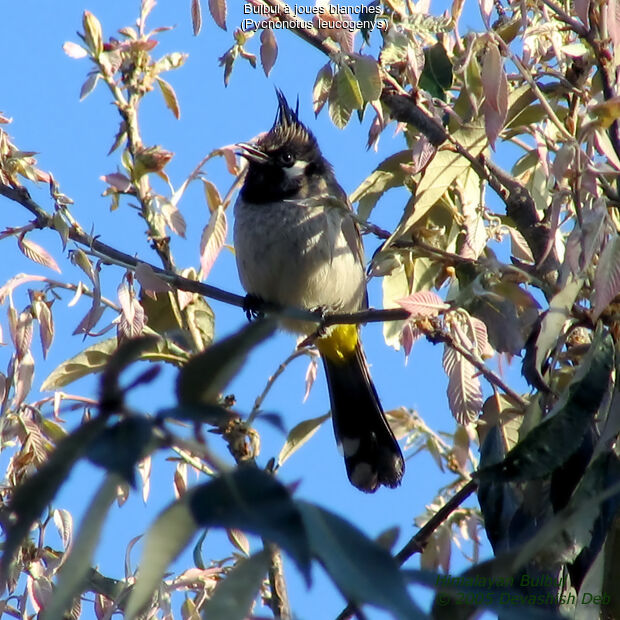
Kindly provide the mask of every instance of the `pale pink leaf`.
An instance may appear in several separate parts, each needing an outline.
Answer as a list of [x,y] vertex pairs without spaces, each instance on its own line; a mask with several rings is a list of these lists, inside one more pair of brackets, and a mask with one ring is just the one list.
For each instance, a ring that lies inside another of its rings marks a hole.
[[425,136],[421,136],[414,144],[412,150],[412,165],[406,167],[407,172],[413,175],[423,171],[436,153],[437,147],[431,144]]
[[80,59],[85,57],[89,54],[83,47],[71,41],[68,41],[63,44],[63,51],[70,57],[76,59]]
[[303,399],[303,402],[306,402],[317,376],[318,366],[317,360],[316,356],[312,356],[306,371],[305,380],[305,391]]
[[186,223],[184,217],[176,206],[172,203],[166,200],[161,207],[161,212],[168,227],[176,234],[185,239],[186,227]]
[[448,345],[444,345],[443,366],[448,378],[447,394],[450,409],[457,422],[464,425],[476,420],[483,404],[482,393],[479,379],[475,367]]
[[75,329],[73,333],[75,335],[82,333],[89,334],[99,321],[105,309],[103,306],[98,303],[92,305],[92,307]]
[[34,242],[29,240],[23,235],[18,238],[18,247],[25,256],[31,260],[39,264],[51,268],[60,274],[61,271],[54,258],[42,247]]
[[135,270],[135,277],[141,285],[143,292],[151,298],[156,299],[156,293],[161,292],[167,292],[172,290],[170,285],[154,272],[151,266],[145,263],[138,263]]
[[128,308],[121,313],[117,328],[117,335],[120,340],[132,338],[139,336],[143,331],[145,324],[145,316],[144,309],[135,297],[132,296]]
[[590,0],[574,0],[574,9],[575,13],[584,25],[588,26],[589,22],[589,12]]
[[119,192],[123,193],[128,192],[131,188],[132,184],[130,179],[126,175],[116,172],[100,177],[103,181],[107,183]]
[[37,614],[44,608],[51,599],[53,591],[51,581],[45,576],[34,578],[28,574],[27,585],[27,589],[31,605]]
[[620,0],[607,0],[607,25],[609,37],[613,46],[616,51],[620,43]]
[[483,91],[485,96],[482,108],[485,119],[485,131],[490,144],[493,148],[498,136],[505,123],[508,107],[508,83],[499,48],[494,44],[489,43],[485,53],[481,75]]
[[39,331],[43,352],[43,357],[46,358],[54,337],[54,324],[52,314],[50,308],[45,302],[42,301],[37,303],[37,319],[39,323]]
[[471,316],[469,319],[474,331],[473,337],[476,347],[478,353],[483,359],[487,359],[493,356],[495,352],[491,346],[488,339],[488,333],[486,325],[483,321],[475,317]]
[[216,154],[224,157],[226,164],[228,172],[232,175],[237,176],[239,173],[239,167],[237,161],[236,153],[239,148],[235,145],[227,145],[216,150],[215,153]]
[[592,307],[593,320],[596,321],[603,311],[616,296],[620,294],[620,236],[615,234],[607,243],[600,257],[594,278],[594,297]]
[[442,312],[448,309],[449,305],[444,302],[437,294],[431,291],[418,291],[404,298],[396,300],[396,303],[409,312],[412,318],[432,317],[437,316]]
[[182,311],[193,301],[194,293],[187,291],[177,290],[177,296],[179,303],[180,310]]
[[13,408],[18,408],[25,400],[31,388],[34,375],[34,359],[30,351],[27,351],[23,358],[17,362],[18,365],[16,375],[17,378],[13,403]]
[[28,311],[22,311],[19,315],[14,323],[11,320],[11,333],[18,359],[22,359],[30,350],[33,333],[33,315]]
[[117,287],[117,293],[119,301],[121,306],[121,310],[127,321],[131,323],[133,320],[133,311],[134,311],[132,303],[133,298],[132,293],[127,283],[124,281]]
[[3,304],[7,296],[11,294],[16,288],[25,283],[32,282],[40,282],[48,280],[45,276],[31,275],[22,273],[15,276],[6,282],[0,289],[0,304]]
[[227,30],[226,23],[227,9],[226,0],[209,0],[209,9],[212,16],[215,22],[218,26],[224,30]]
[[55,509],[53,512],[53,519],[58,531],[65,550],[70,546],[72,538],[73,526],[73,519],[71,514],[68,510],[62,509]]
[[202,16],[201,5],[200,0],[191,0],[191,18],[194,37],[200,33],[202,26]]
[[410,322],[406,322],[403,327],[400,338],[401,345],[402,344],[405,356],[405,363],[406,365],[414,343],[424,334],[418,327],[414,327]]
[[483,21],[487,28],[490,28],[490,20],[491,16],[494,6],[494,0],[479,0],[479,4],[482,17]]
[[200,245],[200,259],[202,279],[206,279],[225,242],[227,234],[227,221],[224,209],[220,206],[212,213],[208,224],[205,228],[202,235]]
[[260,38],[261,43],[260,52],[261,63],[266,76],[268,76],[277,59],[278,49],[276,38],[272,30],[268,28],[262,31]]

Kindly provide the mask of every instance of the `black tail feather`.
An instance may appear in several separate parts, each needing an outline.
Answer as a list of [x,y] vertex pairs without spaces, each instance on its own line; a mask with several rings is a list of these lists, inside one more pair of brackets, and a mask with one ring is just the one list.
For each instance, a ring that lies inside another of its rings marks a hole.
[[352,484],[364,492],[374,492],[381,484],[393,488],[400,484],[404,471],[404,460],[399,446],[388,424],[370,376],[367,362],[360,343],[357,343],[355,356],[345,360],[333,361],[323,356],[323,361],[328,383],[335,436],[343,451],[348,477]]

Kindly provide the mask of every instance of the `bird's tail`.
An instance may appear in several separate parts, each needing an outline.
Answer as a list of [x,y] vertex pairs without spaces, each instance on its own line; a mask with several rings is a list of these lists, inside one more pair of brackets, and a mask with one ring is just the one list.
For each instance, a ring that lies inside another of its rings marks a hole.
[[404,460],[399,446],[389,426],[370,376],[368,365],[360,341],[357,340],[353,349],[349,354],[338,359],[321,351],[329,389],[335,437],[343,452],[349,481],[356,487],[365,492],[374,492],[381,484],[393,488],[400,484],[404,471]]

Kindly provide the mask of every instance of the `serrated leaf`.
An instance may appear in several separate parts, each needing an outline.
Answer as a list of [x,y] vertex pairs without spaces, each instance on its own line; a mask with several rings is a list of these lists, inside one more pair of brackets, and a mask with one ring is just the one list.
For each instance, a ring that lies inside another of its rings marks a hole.
[[224,245],[227,234],[227,220],[225,211],[221,205],[212,212],[208,223],[201,236],[200,249],[201,279],[206,280],[216,259]]
[[328,99],[332,85],[333,77],[330,63],[329,62],[321,68],[318,73],[313,88],[313,105],[315,116],[318,116]]
[[13,402],[13,406],[15,409],[19,408],[26,398],[31,389],[34,376],[35,368],[34,358],[28,350],[23,357],[17,361],[16,380],[14,397]]
[[209,10],[215,22],[221,29],[225,30],[227,29],[226,25],[227,7],[226,0],[209,0]]
[[252,603],[256,596],[270,564],[270,555],[268,551],[264,550],[247,559],[239,561],[223,580],[217,586],[202,610],[203,617],[213,620],[243,620],[248,617]]
[[180,106],[175,92],[172,86],[166,81],[160,77],[155,78],[161,90],[167,108],[170,109],[177,121],[180,117]]
[[431,291],[418,291],[406,297],[395,300],[396,303],[409,312],[413,318],[430,317],[438,316],[440,312],[442,312],[450,308],[449,304],[446,304],[440,296]]
[[507,455],[501,463],[479,470],[480,477],[490,476],[492,480],[522,481],[541,478],[549,474],[563,464],[578,448],[592,419],[597,412],[607,390],[614,361],[614,346],[612,338],[599,329],[571,384],[565,392],[565,397],[560,399],[550,414],[527,434]]
[[168,227],[176,234],[185,239],[186,229],[186,223],[182,214],[176,206],[169,201],[164,201],[161,206],[161,212]]
[[270,319],[253,322],[236,333],[216,343],[195,356],[183,367],[178,376],[176,388],[177,397],[181,405],[190,406],[216,404],[220,393],[241,367],[245,361],[251,349],[259,344],[272,335],[276,327],[276,322]]
[[449,346],[445,344],[443,358],[443,366],[448,377],[448,385],[447,392],[450,409],[457,422],[464,425],[476,420],[483,404],[480,382],[476,368],[461,355]]
[[309,579],[310,554],[301,513],[291,498],[287,489],[272,476],[256,468],[247,466],[222,475],[215,479],[192,489],[162,512],[147,533],[136,584],[130,596],[126,610],[126,618],[133,619],[148,601],[163,576],[168,565],[185,548],[199,527],[213,527],[236,528],[262,536],[278,545],[291,556],[304,576]]
[[260,52],[261,63],[266,76],[268,76],[276,61],[278,53],[278,48],[276,38],[272,30],[268,28],[262,30],[260,38],[261,43]]
[[328,413],[324,415],[306,420],[301,422],[291,429],[279,454],[277,461],[279,467],[295,452],[313,436],[318,430],[321,425],[332,415]]
[[403,576],[394,560],[388,552],[347,521],[332,513],[307,502],[299,501],[297,503],[303,516],[313,555],[318,558],[330,577],[348,601],[360,606],[367,603],[385,609],[398,619],[407,619],[424,617],[423,612],[417,607],[408,594]]
[[25,256],[31,260],[39,264],[50,268],[61,274],[60,269],[54,258],[41,246],[22,235],[18,239],[18,247]]

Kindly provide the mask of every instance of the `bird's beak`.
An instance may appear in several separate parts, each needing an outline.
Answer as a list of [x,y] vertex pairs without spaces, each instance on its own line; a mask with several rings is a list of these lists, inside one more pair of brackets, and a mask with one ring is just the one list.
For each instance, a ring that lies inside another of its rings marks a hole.
[[265,163],[269,161],[269,157],[259,148],[255,145],[248,143],[238,143],[236,146],[238,150],[236,153],[252,162]]

